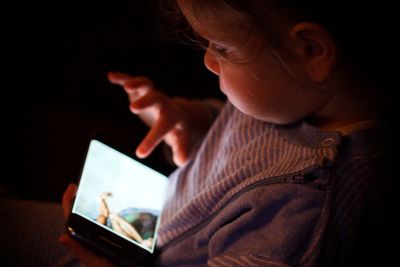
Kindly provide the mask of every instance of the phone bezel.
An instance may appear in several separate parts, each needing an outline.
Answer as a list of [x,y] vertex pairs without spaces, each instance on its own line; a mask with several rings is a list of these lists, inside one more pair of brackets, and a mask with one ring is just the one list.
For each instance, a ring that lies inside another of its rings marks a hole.
[[159,252],[156,248],[152,254],[146,250],[107,230],[79,215],[80,214],[71,213],[66,224],[67,233],[74,239],[79,241],[87,247],[100,255],[105,256],[119,265],[130,266],[133,264],[139,264],[142,266],[151,266],[156,259]]

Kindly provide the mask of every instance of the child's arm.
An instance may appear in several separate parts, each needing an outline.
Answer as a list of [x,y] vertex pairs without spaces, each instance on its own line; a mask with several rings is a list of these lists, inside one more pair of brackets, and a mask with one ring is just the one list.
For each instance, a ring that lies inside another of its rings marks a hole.
[[131,111],[136,114],[150,127],[150,131],[138,147],[135,153],[140,157],[147,157],[159,143],[163,140],[172,148],[174,162],[179,166],[185,164],[189,159],[189,155],[191,150],[199,139],[203,137],[209,128],[215,116],[213,110],[218,109],[219,103],[215,101],[207,101],[191,100],[180,98],[172,98],[155,89],[152,81],[144,77],[134,77],[121,73],[109,73],[108,77],[111,83],[121,85],[125,90],[129,97]]

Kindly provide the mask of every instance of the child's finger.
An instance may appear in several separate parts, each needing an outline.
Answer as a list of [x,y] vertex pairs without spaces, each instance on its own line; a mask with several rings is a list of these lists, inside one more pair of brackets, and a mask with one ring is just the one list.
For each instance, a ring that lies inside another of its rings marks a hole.
[[123,73],[114,72],[110,72],[109,74],[108,72],[108,78],[111,83],[123,86],[124,88],[127,92],[140,88],[148,90],[153,89],[154,87],[153,83],[149,78],[141,76],[133,76]]
[[129,94],[129,91],[136,90],[140,88],[143,89],[150,90],[154,88],[154,84],[153,83],[150,79],[146,77],[139,76],[137,77],[130,77],[124,84],[124,88]]
[[114,72],[109,72],[107,76],[109,81],[114,84],[117,84],[122,86],[131,79],[132,79],[132,76],[129,75],[124,73]]
[[182,143],[177,143],[177,144],[173,149],[173,159],[174,163],[178,166],[183,166],[188,160],[189,159],[187,151],[187,144],[186,140]]
[[159,106],[163,105],[164,102],[166,102],[166,96],[163,94],[157,91],[151,91],[149,92],[143,96],[131,102],[130,107],[131,111],[135,113],[152,106],[158,105]]
[[171,147],[173,155],[173,159],[174,163],[178,166],[182,166],[187,162],[189,158],[188,151],[187,151],[190,146],[189,141],[189,137],[186,131],[183,131],[175,128],[178,128],[176,127],[175,126],[174,130],[167,134],[164,140]]
[[77,188],[76,185],[71,183],[72,184],[69,184],[66,190],[63,195],[62,200],[62,204],[64,216],[66,218],[68,218],[70,211],[71,211],[72,201],[76,193]]
[[163,139],[166,134],[173,128],[176,123],[176,121],[170,119],[166,116],[162,114],[161,113],[160,117],[154,124],[151,128],[149,132],[144,139],[140,144],[136,150],[136,155],[141,158],[144,158],[148,156],[154,149]]

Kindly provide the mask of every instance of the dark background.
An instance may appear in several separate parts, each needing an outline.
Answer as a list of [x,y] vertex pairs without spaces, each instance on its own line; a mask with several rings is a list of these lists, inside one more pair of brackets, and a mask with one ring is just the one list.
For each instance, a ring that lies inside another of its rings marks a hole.
[[[5,144],[6,171],[2,176],[0,185],[4,194],[10,197],[58,202],[68,183],[77,181],[89,138],[94,129],[99,128],[123,132],[136,143],[143,137],[147,129],[136,117],[129,112],[127,98],[122,89],[117,86],[109,84],[106,78],[107,71],[121,71],[136,75],[146,75],[153,79],[159,88],[171,96],[179,95],[191,98],[222,97],[217,88],[217,79],[202,66],[202,52],[175,42],[167,41],[158,28],[160,12],[156,7],[155,1],[142,0],[104,1],[44,1],[16,2],[4,9],[8,19],[4,22],[3,41],[3,64],[6,70],[3,74],[2,93],[3,123],[6,136],[3,140]],[[165,164],[157,152],[153,157],[161,165]]]

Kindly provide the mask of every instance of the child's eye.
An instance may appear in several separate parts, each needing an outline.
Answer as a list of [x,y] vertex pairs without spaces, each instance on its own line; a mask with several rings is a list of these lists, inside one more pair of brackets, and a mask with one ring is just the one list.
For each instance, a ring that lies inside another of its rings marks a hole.
[[226,56],[228,53],[228,49],[224,47],[214,43],[209,43],[209,47],[211,51],[212,51],[216,54],[220,56]]

